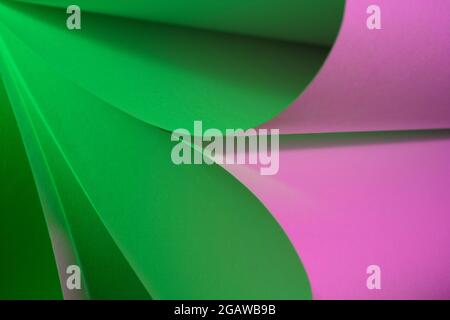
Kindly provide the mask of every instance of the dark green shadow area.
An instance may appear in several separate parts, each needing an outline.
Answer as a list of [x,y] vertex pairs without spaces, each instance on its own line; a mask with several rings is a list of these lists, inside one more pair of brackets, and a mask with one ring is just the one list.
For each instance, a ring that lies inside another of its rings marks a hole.
[[54,256],[46,224],[34,181],[17,124],[1,79],[0,80],[0,299],[61,299],[62,295]]
[[[307,44],[315,44],[327,47],[331,47],[337,35],[341,22],[345,4],[345,0],[252,0],[248,1],[236,0],[219,1],[201,0],[150,0],[77,0],[76,4],[85,12],[92,12],[148,21],[160,22],[182,26],[187,26],[210,30],[282,40]],[[75,3],[70,0],[14,0],[24,2],[56,7],[65,8]]]

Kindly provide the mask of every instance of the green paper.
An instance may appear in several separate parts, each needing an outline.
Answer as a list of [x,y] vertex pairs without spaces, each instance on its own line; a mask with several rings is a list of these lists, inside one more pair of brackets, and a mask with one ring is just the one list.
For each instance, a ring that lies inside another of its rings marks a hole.
[[[326,2],[321,6],[312,1],[256,1],[249,6],[235,0],[222,4],[198,0],[188,4],[184,1],[78,1],[82,9],[82,31],[69,31],[65,26],[67,1],[26,1],[59,7],[55,8],[2,0],[0,4],[0,68],[31,166],[49,230],[66,298],[113,299],[311,299],[311,289],[305,270],[291,243],[270,213],[252,193],[219,166],[176,166],[171,161],[170,131],[181,127],[190,130],[195,120],[202,120],[205,128],[251,128],[272,119],[290,105],[308,85],[321,67],[337,34],[342,17],[344,1]],[[73,293],[65,289],[65,267],[75,263],[82,268],[82,291]]]
[[35,185],[23,144],[11,107],[2,82],[0,80],[0,118],[1,122],[0,131],[0,204],[0,299],[61,299],[62,297],[55,261],[43,212],[40,204]]

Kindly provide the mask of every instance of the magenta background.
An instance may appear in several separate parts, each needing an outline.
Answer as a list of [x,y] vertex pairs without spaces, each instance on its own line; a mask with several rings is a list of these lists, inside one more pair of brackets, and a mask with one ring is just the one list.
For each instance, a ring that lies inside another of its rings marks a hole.
[[[375,142],[356,141],[350,138],[340,143],[323,144],[319,142],[304,146],[300,141],[295,146],[283,145],[280,154],[280,172],[275,176],[261,176],[257,167],[231,165],[225,167],[251,190],[264,204],[280,224],[290,239],[306,268],[312,286],[314,299],[369,299],[450,298],[450,231],[449,193],[450,187],[450,136],[439,139],[409,140],[385,142],[381,139]],[[366,267],[377,263],[382,269],[382,290],[371,291],[366,288]]]
[[[450,135],[446,132],[425,135],[411,132],[408,136],[396,136],[388,133],[367,137],[355,133],[338,138],[332,135],[324,135],[311,142],[282,143],[280,154],[280,172],[275,176],[261,176],[256,166],[223,166],[243,183],[264,203],[280,224],[292,242],[306,268],[316,299],[413,299],[450,298],[450,150]],[[286,111],[263,127],[280,128],[282,134],[354,131],[375,131],[450,128],[450,1],[446,0],[350,0],[347,4],[343,26],[334,49],[322,70],[304,94]],[[383,30],[369,31],[366,27],[366,8],[371,4],[381,5]],[[368,290],[366,286],[366,267],[371,264],[380,265],[382,270],[382,290]]]

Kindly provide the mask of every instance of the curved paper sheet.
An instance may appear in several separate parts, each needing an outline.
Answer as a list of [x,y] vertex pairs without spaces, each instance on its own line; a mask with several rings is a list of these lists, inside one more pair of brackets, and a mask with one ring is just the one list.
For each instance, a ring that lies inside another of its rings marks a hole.
[[450,2],[446,0],[435,0],[426,2],[421,0],[380,0],[375,3],[381,7],[382,30],[368,30],[366,26],[366,9],[374,2],[367,0],[348,0],[343,25],[335,45],[326,63],[312,84],[297,101],[275,119],[263,127],[280,128],[282,134],[363,131],[409,130],[450,128],[450,20],[447,15],[450,10]]

